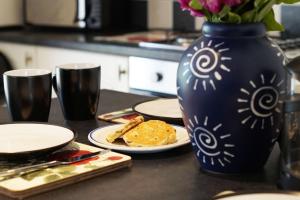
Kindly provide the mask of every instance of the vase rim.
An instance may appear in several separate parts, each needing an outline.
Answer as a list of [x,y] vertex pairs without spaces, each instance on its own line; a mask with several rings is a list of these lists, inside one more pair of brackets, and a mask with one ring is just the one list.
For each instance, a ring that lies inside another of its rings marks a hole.
[[203,35],[207,37],[219,37],[223,38],[228,37],[232,38],[233,37],[264,37],[266,34],[266,28],[264,24],[259,22],[255,23],[232,24],[226,23],[218,23],[206,22],[203,24],[202,31]]

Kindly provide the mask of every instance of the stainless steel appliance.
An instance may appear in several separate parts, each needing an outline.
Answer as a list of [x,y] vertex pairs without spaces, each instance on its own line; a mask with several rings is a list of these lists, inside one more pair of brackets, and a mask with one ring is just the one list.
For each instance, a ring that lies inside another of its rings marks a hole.
[[291,4],[293,5],[286,4],[274,6],[274,8],[276,19],[279,22],[284,26],[285,30],[282,32],[275,32],[272,34],[279,36],[283,38],[291,38],[300,37],[300,28],[299,24],[300,22],[300,18],[298,17],[300,10],[300,4],[298,3],[296,4]]
[[300,57],[296,57],[289,62],[286,66],[290,73],[290,77],[289,86],[287,87],[286,94],[282,100],[279,105],[283,110],[282,119],[283,123],[281,135],[279,139],[279,143],[281,151],[280,174],[280,178],[278,182],[278,186],[283,189],[300,189],[300,175],[299,177],[300,169],[299,165],[300,163],[300,131],[299,127],[300,123],[300,94],[297,94],[296,88],[298,87],[297,83],[299,83],[300,79]]
[[112,0],[25,0],[25,20],[27,25],[39,26],[54,27],[77,28],[81,28],[98,29],[105,28],[113,26],[117,26],[118,23],[124,22],[121,16],[123,11],[122,6],[126,1]]

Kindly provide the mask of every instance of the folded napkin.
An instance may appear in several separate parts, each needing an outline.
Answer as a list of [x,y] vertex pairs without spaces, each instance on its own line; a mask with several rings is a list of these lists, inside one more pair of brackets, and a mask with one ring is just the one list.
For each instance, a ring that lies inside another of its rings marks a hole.
[[120,110],[103,114],[99,115],[98,118],[100,120],[111,122],[118,123],[126,123],[130,121],[132,119],[138,116],[139,116],[139,114],[133,111],[132,108],[128,108],[126,109]]

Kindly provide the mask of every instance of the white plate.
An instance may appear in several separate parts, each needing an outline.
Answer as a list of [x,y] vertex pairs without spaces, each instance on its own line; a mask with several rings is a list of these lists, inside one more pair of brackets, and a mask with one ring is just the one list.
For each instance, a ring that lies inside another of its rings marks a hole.
[[179,103],[177,98],[173,98],[171,99],[160,99],[143,102],[137,104],[133,106],[133,110],[146,117],[154,119],[160,119],[164,121],[168,121],[169,123],[173,123],[173,121],[178,121],[182,122],[182,117]]
[[88,138],[90,142],[100,147],[129,153],[152,153],[164,151],[178,147],[189,143],[190,141],[187,131],[183,127],[177,126],[173,126],[176,130],[177,142],[172,144],[158,146],[152,147],[131,147],[124,144],[119,144],[109,143],[106,139],[107,135],[115,131],[123,125],[111,125],[113,126],[108,126],[100,128],[97,129],[89,133]]
[[0,125],[0,154],[14,155],[15,154],[33,154],[42,151],[48,151],[57,149],[66,145],[74,139],[74,133],[70,130],[66,128],[58,126],[45,124],[33,123],[18,123],[14,124],[6,124]]
[[293,195],[289,194],[269,193],[263,193],[259,194],[248,194],[232,196],[228,197],[220,198],[217,200],[299,200],[300,198],[300,196]]

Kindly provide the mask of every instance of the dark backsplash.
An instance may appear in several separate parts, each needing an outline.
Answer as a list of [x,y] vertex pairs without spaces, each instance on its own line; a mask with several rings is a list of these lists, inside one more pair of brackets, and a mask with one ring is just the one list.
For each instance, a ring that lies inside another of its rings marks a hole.
[[195,17],[191,16],[189,12],[187,11],[183,12],[181,8],[179,3],[178,2],[174,2],[173,5],[173,28],[174,30],[183,31],[195,31]]
[[148,25],[147,18],[148,14],[147,7],[147,1],[145,0],[144,1],[140,0],[130,0],[129,3],[129,12],[128,10],[129,16],[130,25],[132,28],[141,29],[147,29]]
[[102,13],[108,15],[111,17],[111,21],[110,26],[106,26],[106,29],[112,29],[133,30],[143,30],[147,29],[147,1],[145,0],[107,0],[109,5],[106,5],[109,9],[105,12]]

